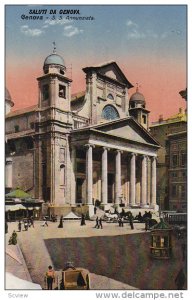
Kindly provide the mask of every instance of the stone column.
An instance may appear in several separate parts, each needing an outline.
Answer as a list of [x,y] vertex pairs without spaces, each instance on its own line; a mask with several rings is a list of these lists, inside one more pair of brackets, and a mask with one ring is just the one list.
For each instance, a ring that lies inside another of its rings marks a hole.
[[73,207],[76,203],[76,149],[73,145],[72,147],[71,152],[71,205],[73,205]]
[[131,153],[130,170],[130,203],[131,205],[135,205],[135,201],[136,199],[135,200],[136,193],[135,195],[136,187],[136,155],[135,153]]
[[108,202],[108,162],[107,153],[108,149],[105,147],[103,148],[102,157],[102,202],[103,204],[107,204]]
[[115,183],[115,204],[119,204],[119,202],[121,194],[121,151],[119,150],[117,150],[116,155],[116,166]]
[[147,157],[144,155],[143,154],[142,161],[142,180],[141,195],[141,203],[143,206],[146,205],[147,189]]
[[151,188],[151,203],[153,206],[156,205],[156,157],[152,157],[151,175],[151,181],[152,179]]
[[93,168],[92,153],[93,145],[89,145],[91,144],[87,145],[86,144],[87,149],[86,156],[86,186],[87,204],[90,205],[94,203],[92,203],[93,185]]

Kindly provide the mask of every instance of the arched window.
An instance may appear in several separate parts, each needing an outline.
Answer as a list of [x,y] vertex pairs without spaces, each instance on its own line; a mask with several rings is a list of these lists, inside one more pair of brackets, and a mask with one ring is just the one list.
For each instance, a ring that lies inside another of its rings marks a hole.
[[135,103],[133,101],[130,105],[131,108],[134,108],[135,107]]
[[107,97],[108,99],[113,100],[114,100],[114,98],[112,94],[110,92]]
[[103,118],[107,120],[113,120],[119,118],[119,114],[117,110],[111,105],[106,105],[103,110],[102,112],[102,116],[101,114],[102,118]]

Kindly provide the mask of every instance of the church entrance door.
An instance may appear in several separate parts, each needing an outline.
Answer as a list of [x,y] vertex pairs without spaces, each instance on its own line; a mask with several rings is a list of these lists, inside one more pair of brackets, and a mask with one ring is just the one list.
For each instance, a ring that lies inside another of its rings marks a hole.
[[83,188],[84,178],[77,178],[76,181],[76,197],[77,203],[83,203]]
[[114,174],[112,173],[108,173],[108,203],[113,203],[114,201]]

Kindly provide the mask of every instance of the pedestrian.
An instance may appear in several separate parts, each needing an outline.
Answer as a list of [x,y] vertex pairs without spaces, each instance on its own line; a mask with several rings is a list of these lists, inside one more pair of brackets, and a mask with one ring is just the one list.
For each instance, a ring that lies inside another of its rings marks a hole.
[[149,220],[150,219],[146,218],[145,223],[145,231],[149,230]]
[[17,243],[17,233],[14,231],[16,230],[14,230],[9,240],[9,245],[13,244],[14,245],[18,244]]
[[102,218],[100,217],[99,222],[99,226],[102,230],[103,229],[102,222]]
[[120,216],[118,220],[119,226],[119,227],[123,227],[124,223],[123,225],[123,218],[121,217]]
[[34,229],[34,220],[32,215],[30,218],[31,227],[32,226]]
[[95,215],[97,211],[97,207],[95,206],[94,206],[94,213]]
[[24,225],[25,231],[28,231],[28,223],[25,219],[24,221]]
[[95,228],[99,228],[99,219],[97,215]]
[[181,268],[175,279],[175,283],[177,287],[178,290],[182,290],[184,286],[186,279],[186,277],[182,268]]
[[131,217],[129,223],[130,221],[130,225],[132,231],[134,228],[133,223],[133,219]]
[[53,282],[55,282],[55,272],[50,264],[48,267],[48,269],[45,274],[45,283],[47,284],[47,288],[48,290],[52,290],[53,286]]
[[22,226],[21,221],[19,219],[18,227],[18,231],[21,232]]
[[81,221],[81,226],[86,225],[85,220],[85,216],[86,215],[82,214]]
[[7,235],[8,231],[8,224],[6,220],[5,225],[5,232]]
[[63,215],[61,215],[60,220],[60,224],[59,222],[58,228],[63,228]]
[[42,225],[44,228],[45,224],[48,228],[48,225],[46,217],[43,218],[44,222]]

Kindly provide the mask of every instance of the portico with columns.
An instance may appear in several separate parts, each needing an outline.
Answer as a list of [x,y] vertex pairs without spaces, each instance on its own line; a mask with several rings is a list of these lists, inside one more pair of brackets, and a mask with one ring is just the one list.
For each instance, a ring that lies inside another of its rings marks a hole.
[[[48,207],[53,214],[65,214],[72,209],[78,213],[85,213],[89,210],[89,216],[93,215],[93,208],[96,203],[100,203],[105,210],[111,207],[143,208],[148,207],[156,209],[156,158],[159,145],[150,134],[148,130],[148,116],[149,112],[146,108],[145,98],[138,90],[130,97],[129,91],[133,86],[122,71],[115,61],[108,62],[83,68],[86,75],[86,89],[71,96],[71,88],[72,80],[67,77],[65,62],[61,55],[57,55],[55,46],[53,52],[45,58],[43,66],[43,75],[37,78],[39,90],[38,104],[26,109],[8,113],[6,117],[6,136],[8,143],[6,158],[6,184],[9,189],[20,182],[20,173],[26,174],[30,171],[32,176],[23,175],[21,184],[31,190],[33,196],[44,202],[44,213],[48,215]],[[24,138],[32,139],[33,143],[26,143],[27,156],[19,142]],[[11,103],[8,95],[7,104]],[[29,177],[33,182],[29,185]]]
[[[71,199],[72,203],[93,206],[98,199],[104,208],[108,208],[113,205],[118,206],[122,206],[132,208],[143,208],[148,207],[154,209],[156,206],[156,160],[158,144],[154,141],[152,142],[151,137],[130,117],[123,120],[108,122],[108,125],[91,126],[86,128],[75,130],[71,133],[71,153],[73,160],[73,167],[71,181]],[[131,140],[125,136],[120,136],[116,125],[120,122],[120,126],[135,129],[135,134]],[[143,141],[137,141],[137,132],[143,130]],[[114,133],[108,133],[107,126]],[[73,156],[76,152],[76,157]]]

